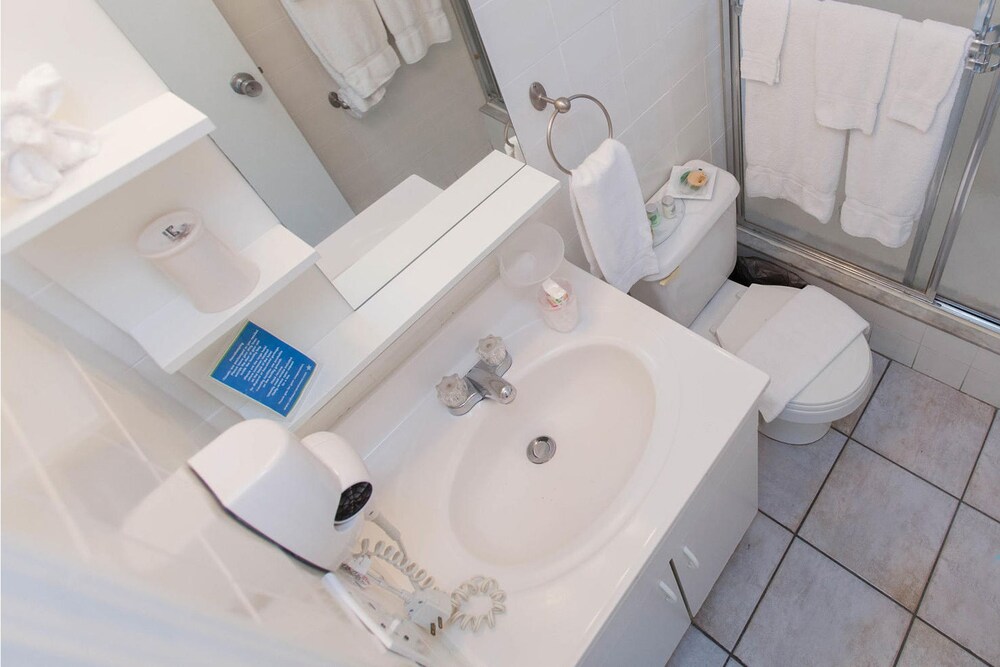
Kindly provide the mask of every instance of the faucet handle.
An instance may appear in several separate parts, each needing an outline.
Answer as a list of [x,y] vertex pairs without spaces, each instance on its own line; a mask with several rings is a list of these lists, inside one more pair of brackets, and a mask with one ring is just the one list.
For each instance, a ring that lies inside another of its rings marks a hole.
[[446,407],[453,408],[459,408],[467,401],[472,391],[467,379],[456,374],[443,377],[441,381],[436,385],[437,394],[439,399]]
[[507,349],[501,337],[490,335],[479,340],[476,351],[482,361],[492,367],[497,368],[503,363],[507,356]]

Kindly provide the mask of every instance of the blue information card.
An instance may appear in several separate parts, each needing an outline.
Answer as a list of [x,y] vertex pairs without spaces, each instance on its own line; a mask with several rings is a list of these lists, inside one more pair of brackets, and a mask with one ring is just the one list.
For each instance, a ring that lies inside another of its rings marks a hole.
[[291,412],[315,368],[315,363],[307,356],[253,323],[248,321],[212,373],[211,377],[281,415],[286,416]]

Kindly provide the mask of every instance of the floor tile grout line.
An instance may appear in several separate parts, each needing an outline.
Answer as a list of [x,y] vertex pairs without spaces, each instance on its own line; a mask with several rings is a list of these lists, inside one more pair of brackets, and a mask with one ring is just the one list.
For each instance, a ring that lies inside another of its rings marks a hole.
[[[900,646],[897,652],[896,658],[893,663],[893,667],[897,667],[910,634],[917,619],[919,611],[938,566],[940,559],[952,530],[959,511],[964,503],[964,498],[968,490],[973,474],[978,466],[994,422],[997,418],[998,412],[994,410],[993,418],[980,446],[976,459],[967,479],[961,495],[958,500],[947,530],[936,555],[928,577],[923,587]],[[919,619],[968,653],[979,658],[970,649],[956,639],[921,619]]]
[[760,606],[797,537],[799,532],[836,465],[842,456],[849,439],[845,437],[845,441],[842,445],[838,454],[823,480],[797,527],[792,533],[792,537],[767,582],[751,613],[736,640],[731,655],[735,657],[735,651],[742,640]]
[[[848,433],[832,428],[836,433],[845,436],[845,441],[796,529],[791,531],[779,521],[758,507],[760,513],[792,534],[791,538],[734,644],[733,649],[727,652],[729,657],[741,664],[741,660],[735,653],[747,630],[796,539],[811,547],[867,586],[899,607],[911,617],[894,660],[894,667],[899,660],[917,616],[919,608],[933,575],[959,509],[962,505],[974,472],[979,463],[991,429],[988,428],[961,495],[957,497],[953,494],[889,458],[853,437],[875,395],[893,363],[898,363],[890,359],[866,400],[860,416]],[[799,534],[840,459],[851,441],[938,490],[957,501],[954,512],[916,606],[912,611],[850,568],[803,537]],[[932,627],[972,656],[980,659],[976,654],[927,622]],[[715,644],[726,650],[724,646],[692,620],[692,624]],[[994,420],[1000,417],[1000,410],[994,408],[994,413],[990,421],[991,427]],[[980,511],[985,516],[990,516]]]
[[861,414],[850,430],[850,432],[845,434],[849,439],[853,437],[853,434],[856,430],[876,393],[879,388],[893,361],[889,359],[886,365],[872,389],[866,400],[862,409]]
[[959,501],[961,500],[961,496],[957,496],[919,474],[910,469],[860,441],[849,437],[849,441],[854,443],[860,446],[896,467],[915,477],[945,494],[950,498]]

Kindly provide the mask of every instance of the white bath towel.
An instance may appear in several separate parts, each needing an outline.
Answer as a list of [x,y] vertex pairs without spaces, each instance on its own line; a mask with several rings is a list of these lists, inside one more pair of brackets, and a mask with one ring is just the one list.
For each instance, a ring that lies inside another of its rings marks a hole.
[[404,61],[411,64],[419,61],[425,56],[430,46],[449,41],[452,35],[449,21],[443,9],[441,0],[375,0],[379,11],[386,26],[394,39],[397,50]]
[[613,139],[607,139],[572,172],[570,180],[570,195],[572,208],[581,240],[592,274],[605,278],[607,282],[625,293],[639,280],[658,271],[659,264],[652,247],[652,236],[637,175],[625,145]]
[[882,99],[898,24],[901,17],[897,14],[834,0],[825,0],[821,5],[816,27],[815,49],[816,53],[816,118],[820,124],[831,128],[848,130],[857,129],[869,135],[873,131],[880,101]]
[[846,132],[821,126],[815,118],[814,41],[820,0],[791,0],[783,49],[780,82],[774,85],[753,81],[745,81],[745,100],[746,192],[749,197],[766,197],[791,201],[822,222],[828,222],[833,212],[846,143]]
[[282,0],[282,4],[292,21],[338,87],[337,93],[349,106],[351,114],[359,117],[382,99],[385,93],[383,87],[391,78],[400,65],[399,57],[389,44],[386,29],[373,0]]
[[[921,215],[927,189],[934,172],[964,69],[965,57],[964,53],[954,56],[950,65],[951,79],[948,90],[940,103],[926,132],[881,114],[871,137],[852,131],[849,144],[845,185],[846,199],[841,211],[841,224],[844,231],[854,236],[872,238],[891,248],[902,247],[910,236],[915,222]],[[905,75],[909,64],[904,55],[921,51],[921,40],[926,34],[919,23],[903,19],[900,24],[887,84],[886,97],[893,100],[906,86]]]
[[4,91],[0,105],[0,160],[4,190],[8,193],[22,199],[36,199],[50,194],[62,181],[62,172],[72,168],[98,153],[100,145],[94,133],[51,119],[61,102],[63,94],[63,79],[51,64],[43,63],[22,76],[14,90]]
[[897,75],[899,84],[891,98],[887,98],[885,104],[888,117],[909,124],[925,133],[933,122],[939,106],[953,83],[955,62],[965,59],[974,35],[969,29],[925,19],[921,24],[917,38],[900,45],[898,69]]
[[770,85],[780,81],[780,56],[784,39],[789,8],[789,0],[745,0],[740,20],[741,30],[741,46],[742,50],[740,62],[741,75],[743,79],[757,81]]
[[[868,323],[845,304],[820,288],[810,285],[801,290],[770,318],[734,353],[769,376],[770,382],[761,398],[759,409],[765,421],[770,422],[784,410],[788,403],[822,372],[843,350],[868,328]],[[763,287],[759,285],[751,285],[750,290]]]

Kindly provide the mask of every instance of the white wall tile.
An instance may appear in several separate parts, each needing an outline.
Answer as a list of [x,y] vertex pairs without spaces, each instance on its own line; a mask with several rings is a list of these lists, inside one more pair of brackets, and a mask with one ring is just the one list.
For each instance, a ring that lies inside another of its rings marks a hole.
[[647,110],[670,89],[672,84],[668,81],[669,62],[667,57],[666,42],[662,40],[657,40],[652,43],[629,64],[624,68],[623,77],[630,107],[635,118]]
[[873,324],[869,344],[872,350],[907,366],[912,366],[919,347],[919,343],[903,336],[879,324]]
[[988,403],[1000,409],[1000,374],[986,371],[976,368],[969,369],[969,371],[962,385],[962,391],[972,396]]
[[[552,49],[556,32],[555,24],[548,3],[538,0],[492,0],[474,12],[476,22],[488,51],[492,67],[501,85],[508,83]],[[527,95],[526,87],[522,95]]]
[[687,126],[682,129],[677,138],[678,159],[682,162],[702,157],[711,151],[710,123],[710,113],[706,106]]
[[979,347],[971,363],[972,368],[991,374],[1000,379],[1000,355]]
[[653,44],[664,36],[663,29],[666,17],[662,0],[619,0],[612,9],[615,32],[623,64],[628,65]]
[[[705,83],[705,69],[703,61],[699,61],[677,84],[671,91],[671,95],[673,107],[673,120],[681,127],[688,125],[707,105],[708,101]],[[680,136],[677,140],[680,144]]]
[[28,263],[16,253],[11,253],[4,256],[0,264],[0,277],[5,284],[9,285],[26,298],[31,298],[51,284],[51,280]]
[[611,11],[606,11],[592,20],[560,44],[560,48],[573,92],[594,93],[590,90],[597,82],[606,81],[622,71],[622,63],[619,53]]
[[921,345],[913,363],[913,369],[947,384],[957,389],[961,388],[963,382],[970,367],[968,363],[964,363],[949,354],[937,351],[925,345]]
[[970,365],[980,347],[933,327],[927,327],[921,341],[921,346],[939,353],[945,354],[951,358],[965,365]]
[[[548,0],[555,23],[558,37],[560,41],[567,39],[597,16],[609,9],[615,4],[616,0]],[[540,4],[545,4],[540,0],[531,0]],[[553,37],[550,33],[549,37],[550,41]],[[491,62],[493,57],[491,48]]]

